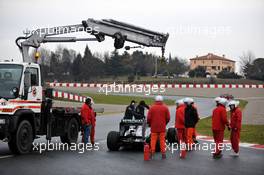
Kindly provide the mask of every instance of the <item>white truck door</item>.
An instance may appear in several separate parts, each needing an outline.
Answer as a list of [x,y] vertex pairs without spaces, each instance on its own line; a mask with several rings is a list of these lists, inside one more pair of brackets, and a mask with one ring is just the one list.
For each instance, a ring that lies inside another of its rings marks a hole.
[[42,101],[42,88],[40,78],[40,73],[38,68],[33,67],[29,67],[28,66],[27,71],[29,71],[31,75],[31,87],[29,87],[28,92],[28,96],[27,100],[32,101]]

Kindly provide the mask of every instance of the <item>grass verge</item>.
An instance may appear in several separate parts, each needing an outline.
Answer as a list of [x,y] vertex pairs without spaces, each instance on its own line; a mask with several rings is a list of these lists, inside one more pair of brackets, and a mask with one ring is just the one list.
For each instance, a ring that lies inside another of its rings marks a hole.
[[[242,125],[241,136],[240,141],[243,142],[249,143],[264,144],[264,125],[248,125],[244,124],[246,125]],[[200,120],[196,127],[198,133],[202,135],[212,136],[212,131],[211,127],[212,119],[213,118],[209,117]],[[243,110],[247,104],[247,101],[243,100],[240,100],[240,108]],[[230,139],[230,133],[226,128],[225,132],[225,136],[224,134],[225,139]]]
[[[87,96],[92,97],[95,102],[99,104],[113,104],[126,105],[130,104],[131,100],[136,100],[134,101],[138,102],[142,100],[143,100],[149,105],[154,103],[154,99],[151,97],[146,97],[130,96],[112,95],[99,94],[91,93],[84,93],[83,96]],[[167,99],[163,102],[167,105],[173,105],[176,103],[172,100],[167,100]]]

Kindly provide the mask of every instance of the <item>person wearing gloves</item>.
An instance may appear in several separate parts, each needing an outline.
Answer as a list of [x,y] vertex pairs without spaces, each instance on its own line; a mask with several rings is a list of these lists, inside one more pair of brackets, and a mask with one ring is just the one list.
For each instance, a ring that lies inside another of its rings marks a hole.
[[[185,123],[185,105],[183,99],[181,99],[176,101],[176,108],[175,125],[176,130],[177,128],[177,133],[178,141],[180,144],[181,147],[182,145],[182,144],[186,144],[186,140]],[[185,157],[186,150],[185,150],[184,146],[180,148],[182,149],[180,153],[180,157],[183,158]]]
[[150,126],[151,130],[151,141],[150,145],[151,151],[151,159],[153,159],[156,147],[157,140],[159,139],[160,143],[160,147],[162,155],[162,159],[165,159],[166,157],[166,142],[165,144],[166,126],[167,124],[170,120],[170,113],[168,108],[163,102],[163,97],[159,95],[155,97],[155,102],[150,108],[148,112],[147,118],[147,122]]
[[194,106],[193,108],[193,102],[194,102],[192,98],[186,98],[185,97],[184,102],[186,106],[184,111],[185,121],[186,135],[187,139],[186,137],[187,146],[188,150],[191,150],[194,143],[193,138],[195,125],[196,125],[199,119],[198,116],[197,110]]
[[216,107],[213,111],[212,118],[212,128],[213,136],[215,144],[215,151],[213,154],[213,158],[221,158],[222,156],[222,150],[220,150],[220,147],[223,147],[223,143],[225,126],[228,126],[229,128],[229,123],[227,119],[227,114],[225,104],[226,106],[227,100],[224,98],[217,98],[216,101]]
[[231,100],[228,105],[230,108],[230,121],[231,119],[230,126],[231,132],[230,139],[232,147],[234,153],[230,155],[235,156],[239,156],[239,147],[240,135],[241,127],[242,117],[242,113],[239,107],[238,108],[239,102],[240,101]]

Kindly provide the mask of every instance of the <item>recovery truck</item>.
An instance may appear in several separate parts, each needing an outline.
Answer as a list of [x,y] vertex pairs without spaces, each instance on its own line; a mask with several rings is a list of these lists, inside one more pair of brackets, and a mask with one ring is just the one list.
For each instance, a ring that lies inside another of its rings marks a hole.
[[[0,140],[7,142],[10,150],[15,154],[25,154],[30,152],[32,148],[32,144],[37,137],[45,135],[47,140],[51,140],[52,137],[59,136],[61,141],[69,144],[77,142],[79,132],[81,129],[81,124],[80,109],[74,108],[52,107],[52,89],[48,88],[45,89],[43,80],[41,76],[41,69],[36,59],[32,58],[29,53],[29,48],[33,48],[38,49],[42,43],[53,42],[97,41],[102,42],[106,36],[114,38],[114,47],[117,49],[123,48],[126,41],[149,47],[161,47],[163,56],[166,42],[169,35],[153,31],[129,24],[113,20],[99,20],[89,19],[82,21],[81,24],[39,29],[33,31],[27,36],[17,37],[16,42],[22,55],[23,62],[4,61],[0,61]],[[94,37],[90,38],[85,38],[67,37],[63,36],[57,37],[54,35],[62,35],[76,32],[86,32]],[[127,45],[125,49],[131,49]]]

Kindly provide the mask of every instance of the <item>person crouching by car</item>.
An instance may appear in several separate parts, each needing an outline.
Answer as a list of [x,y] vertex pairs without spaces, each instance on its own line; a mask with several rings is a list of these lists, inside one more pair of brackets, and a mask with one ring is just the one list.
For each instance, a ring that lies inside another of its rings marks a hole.
[[151,130],[151,145],[150,143],[151,151],[151,157],[149,157],[153,160],[156,147],[157,140],[159,139],[160,143],[160,147],[162,155],[162,159],[166,159],[166,141],[165,143],[166,127],[167,124],[170,120],[170,113],[168,108],[163,102],[163,97],[159,95],[155,97],[155,102],[150,108],[148,112],[147,118],[147,122],[150,126]]
[[139,103],[139,104],[136,108],[134,116],[136,120],[144,120],[144,122],[142,126],[142,138],[145,139],[145,135],[146,127],[147,124],[145,118],[145,109],[147,109],[148,111],[149,107],[145,102],[146,101],[141,100]]
[[193,99],[189,98],[185,98],[184,101],[185,105],[186,105],[184,113],[185,115],[185,122],[187,145],[187,149],[190,150],[191,150],[194,143],[193,138],[194,133],[195,129],[194,130],[196,123],[197,125],[198,119],[199,121],[197,110],[194,106],[193,108]]
[[140,120],[145,119],[145,109],[149,109],[149,106],[144,102],[146,101],[141,100],[143,101],[140,101],[138,106],[136,107],[135,114],[134,116],[136,117],[134,118]]
[[240,135],[241,127],[242,117],[242,113],[239,107],[238,108],[239,102],[240,101],[236,101],[232,100],[233,101],[230,101],[228,105],[230,108],[230,118],[231,122],[230,123],[231,133],[230,137],[232,148],[234,152],[234,153],[230,154],[233,156],[239,156],[239,147]]
[[225,104],[226,106],[227,100],[224,98],[217,98],[215,99],[216,103],[216,107],[213,111],[212,118],[212,128],[213,136],[215,144],[215,151],[213,154],[213,158],[221,158],[222,156],[222,151],[220,148],[223,144],[224,134],[225,126],[228,126],[229,128],[229,123],[227,119],[227,114]]
[[136,103],[133,99],[130,103],[131,104],[127,106],[126,109],[124,119],[131,119],[129,120],[133,119],[134,114],[135,114]]
[[86,145],[89,141],[89,139],[92,123],[92,119],[91,102],[91,98],[86,98],[85,103],[82,105],[81,112],[82,125],[83,131],[83,141]]

